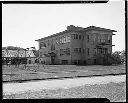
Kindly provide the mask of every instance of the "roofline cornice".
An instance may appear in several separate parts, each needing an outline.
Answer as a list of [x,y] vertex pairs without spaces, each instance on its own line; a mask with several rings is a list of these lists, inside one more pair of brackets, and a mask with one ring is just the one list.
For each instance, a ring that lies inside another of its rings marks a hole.
[[[48,39],[56,36],[61,35],[65,33],[74,32],[80,32],[81,31],[82,32],[90,30],[97,30],[111,32],[117,32],[117,31],[109,29],[97,27],[95,26],[90,26],[86,28],[82,28],[76,27],[76,29],[71,30],[67,30],[54,34],[40,39],[34,41],[40,41]],[[77,28],[78,28],[78,29],[77,30]]]

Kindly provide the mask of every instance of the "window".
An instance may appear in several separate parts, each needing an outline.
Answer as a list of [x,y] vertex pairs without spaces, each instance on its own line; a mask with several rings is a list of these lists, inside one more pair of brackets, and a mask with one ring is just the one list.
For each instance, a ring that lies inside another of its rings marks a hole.
[[74,52],[77,53],[81,53],[81,48],[74,48]]
[[63,40],[64,38],[64,43],[66,43],[66,36],[64,36],[64,37]]
[[70,55],[70,48],[65,48],[67,49],[60,49],[60,56],[63,55]]
[[61,37],[61,43],[63,43],[63,37]]
[[68,60],[62,60],[61,63],[64,64],[68,64]]
[[79,51],[79,48],[76,48],[76,53],[80,52]]
[[66,54],[69,55],[70,55],[70,48],[66,48]]
[[68,37],[68,42],[72,41],[71,40],[71,37],[69,35]]
[[65,49],[61,49],[63,50],[63,54],[66,54],[66,50]]
[[48,47],[50,44],[49,39],[48,41]]
[[102,54],[102,48],[99,48],[98,51],[99,54]]
[[67,44],[68,40],[68,36],[65,36],[65,41]]
[[94,55],[96,55],[96,48],[94,48]]
[[79,39],[81,39],[81,35],[79,35]]
[[77,65],[80,64],[80,60],[73,60],[73,64]]
[[60,49],[60,57],[62,54],[62,49]]
[[96,34],[94,34],[94,43],[96,40]]
[[62,38],[60,38],[60,45],[62,42]]
[[73,34],[73,39],[75,39],[75,34]]
[[79,53],[81,53],[81,48],[79,48]]
[[87,42],[89,42],[89,35],[87,35]]
[[105,49],[105,54],[109,53],[108,52],[108,49],[106,47]]
[[40,42],[40,49],[41,49],[46,47],[46,45],[43,41],[41,44]]
[[56,44],[58,44],[58,39],[56,39]]
[[111,42],[110,35],[108,37],[108,43],[110,43]]
[[78,34],[76,34],[76,39],[78,39]]
[[75,39],[79,39],[79,35],[77,34],[73,34],[73,38]]
[[89,56],[89,48],[87,48],[87,52]]

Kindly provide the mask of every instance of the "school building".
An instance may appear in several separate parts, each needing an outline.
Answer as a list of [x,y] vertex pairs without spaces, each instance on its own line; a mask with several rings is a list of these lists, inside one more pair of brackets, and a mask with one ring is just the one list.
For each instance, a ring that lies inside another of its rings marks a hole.
[[117,31],[99,27],[91,26],[85,28],[72,25],[69,26],[68,25],[66,30],[49,36],[36,40],[34,41],[38,41],[39,45],[39,50],[40,62],[47,64],[87,64],[103,64],[103,57],[107,54],[111,54],[112,52],[112,46],[115,46],[113,45],[112,44],[112,36],[116,34],[112,33]]

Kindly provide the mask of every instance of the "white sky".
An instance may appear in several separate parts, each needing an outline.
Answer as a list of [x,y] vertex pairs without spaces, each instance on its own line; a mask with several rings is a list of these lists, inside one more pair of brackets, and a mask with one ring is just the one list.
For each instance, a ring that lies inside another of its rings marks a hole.
[[125,48],[125,10],[124,1],[110,1],[110,2],[103,4],[99,3],[93,4],[3,4],[2,7],[2,47],[7,46],[16,46],[26,48],[35,46],[37,50],[38,48],[38,42],[34,41],[36,40],[53,34],[66,30],[66,27],[70,25],[80,26],[81,27],[96,26],[104,28],[112,29],[117,31],[113,37],[113,45],[116,45],[113,47],[113,51],[124,50]]

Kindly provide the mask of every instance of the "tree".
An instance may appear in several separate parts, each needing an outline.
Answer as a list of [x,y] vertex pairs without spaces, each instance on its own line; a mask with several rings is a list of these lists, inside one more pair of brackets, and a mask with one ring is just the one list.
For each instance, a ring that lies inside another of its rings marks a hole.
[[112,52],[113,64],[121,64],[121,57],[120,59],[121,52],[119,51],[115,51],[113,54]]
[[121,57],[121,61],[124,65],[125,61],[125,58],[126,54],[124,49],[122,52],[121,50],[120,59]]

